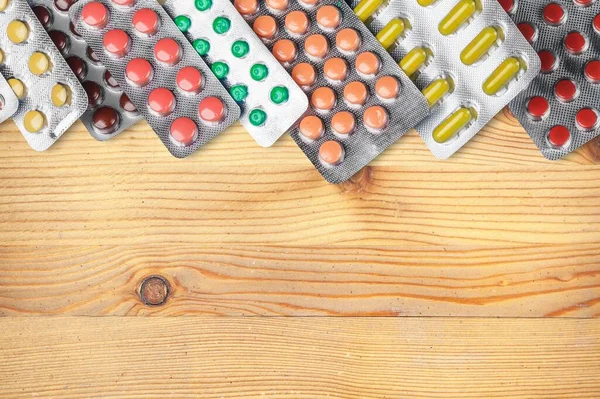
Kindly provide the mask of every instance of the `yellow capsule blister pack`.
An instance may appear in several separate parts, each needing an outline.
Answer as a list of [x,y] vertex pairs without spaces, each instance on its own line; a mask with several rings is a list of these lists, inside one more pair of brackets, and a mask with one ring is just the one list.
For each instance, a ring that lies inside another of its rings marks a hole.
[[496,0],[348,0],[355,13],[369,28],[425,96],[431,108],[431,114],[418,125],[416,129],[434,155],[442,160],[448,158],[462,147],[506,105],[531,83],[541,69],[539,57]]

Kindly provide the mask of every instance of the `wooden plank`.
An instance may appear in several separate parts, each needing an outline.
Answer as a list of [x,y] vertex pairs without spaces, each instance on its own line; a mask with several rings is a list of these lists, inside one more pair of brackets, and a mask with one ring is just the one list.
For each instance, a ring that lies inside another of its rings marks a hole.
[[0,318],[3,336],[0,345],[0,398],[14,399],[31,397],[71,399],[88,398],[274,398],[490,398],[580,398],[597,399],[600,395],[600,322],[579,320],[511,320],[443,318],[231,318],[207,317],[161,318],[42,318]]
[[[335,247],[200,246],[180,244],[176,245],[91,246],[0,247],[0,315],[32,315],[55,314],[84,315],[180,315],[185,314],[226,315],[326,315],[345,316],[368,315],[429,316],[562,317],[600,317],[600,245],[582,245],[472,248],[458,247]],[[142,282],[149,275],[160,275],[168,281],[172,292],[163,306],[149,307],[141,302],[137,292]]]

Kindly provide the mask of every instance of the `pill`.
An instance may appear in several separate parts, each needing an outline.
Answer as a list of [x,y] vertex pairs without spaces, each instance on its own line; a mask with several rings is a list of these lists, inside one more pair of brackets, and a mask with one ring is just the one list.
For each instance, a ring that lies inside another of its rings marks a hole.
[[433,131],[433,139],[439,143],[444,143],[453,137],[468,125],[473,119],[475,117],[471,109],[462,107],[453,113],[436,127]]
[[258,1],[256,0],[234,0],[234,5],[238,12],[243,15],[251,15],[255,14],[258,9]]
[[4,11],[8,6],[11,0],[0,0],[0,12]]
[[545,118],[549,114],[550,108],[549,102],[543,97],[539,96],[535,96],[528,100],[527,106],[527,110],[529,114],[533,120],[541,120]]
[[290,34],[301,35],[305,34],[308,29],[309,23],[307,15],[302,11],[295,10],[291,12],[285,17],[284,24],[286,29]]
[[492,27],[486,27],[465,47],[461,53],[461,61],[466,65],[472,65],[478,61],[492,49],[494,45],[496,45],[500,37],[499,28],[494,26]]
[[368,90],[365,84],[359,81],[355,81],[347,84],[344,88],[343,94],[346,101],[348,104],[356,106],[360,106],[365,103],[368,96]]
[[68,12],[70,8],[77,0],[54,0],[54,7],[58,10],[64,12]]
[[69,40],[65,33],[61,31],[54,30],[49,32],[48,33],[52,41],[59,51],[63,54],[67,54],[69,49]]
[[502,7],[507,13],[511,13],[514,11],[515,7],[515,0],[500,0],[498,1]]
[[272,10],[277,11],[284,11],[288,8],[289,2],[288,4],[288,0],[266,0],[265,2],[267,7]]
[[371,52],[363,52],[357,56],[355,63],[356,70],[361,74],[367,76],[371,76],[375,74],[379,71],[380,66],[380,62],[378,56]]
[[74,35],[73,36],[80,38],[82,36],[76,31],[75,27],[72,22],[69,25],[70,32]]
[[517,25],[517,27],[522,34],[525,38],[530,44],[535,42],[537,39],[538,35],[538,31],[537,27],[528,22],[522,22]]
[[95,131],[100,134],[109,134],[114,133],[117,129],[120,123],[120,119],[119,115],[117,111],[110,107],[105,106],[99,108],[95,110],[92,116],[92,125]]
[[585,131],[590,131],[596,129],[598,126],[598,113],[595,109],[589,108],[581,108],[576,115],[576,124],[579,129]]
[[329,51],[329,45],[327,40],[325,36],[320,34],[313,34],[306,38],[304,45],[304,49],[307,55],[317,59],[321,59],[325,57]]
[[327,165],[334,166],[339,165],[343,161],[344,155],[344,150],[341,144],[335,141],[329,140],[322,143],[319,149],[319,158],[323,163]]
[[39,76],[44,74],[48,72],[51,68],[51,64],[50,59],[47,54],[40,52],[34,52],[29,59],[28,66],[30,71],[35,75]]
[[4,52],[0,49],[0,65],[4,63],[5,56]]
[[201,56],[207,55],[210,50],[210,43],[207,39],[201,38],[199,39],[194,40],[192,44],[197,53]]
[[555,84],[554,89],[555,95],[559,101],[567,103],[573,101],[577,97],[579,92],[578,88],[576,84],[573,80],[569,79],[561,79]]
[[177,85],[183,92],[191,94],[197,94],[200,90],[203,84],[203,80],[201,72],[197,69],[193,67],[183,67],[178,73],[176,77],[176,81]]
[[122,30],[118,29],[114,29],[109,31],[104,35],[103,42],[104,49],[109,53],[114,56],[118,58],[124,57],[128,53],[130,49],[131,44],[131,40],[128,34]]
[[277,86],[271,89],[269,97],[272,102],[277,105],[282,104],[288,101],[289,99],[289,91],[286,87],[282,86]]
[[428,86],[423,89],[422,93],[426,99],[430,107],[434,105],[444,98],[444,97],[449,91],[451,87],[449,81],[445,78],[438,78],[431,82]]
[[554,147],[558,148],[562,147],[566,147],[570,141],[571,135],[568,129],[564,126],[560,125],[556,125],[550,129],[547,135],[547,139],[550,144]]
[[142,58],[135,58],[129,61],[125,69],[125,75],[129,83],[135,86],[140,87],[144,87],[152,80],[154,71],[152,66],[146,59]]
[[88,59],[95,63],[99,63],[100,61],[100,60],[90,47],[87,47],[87,51],[86,52]]
[[148,100],[148,105],[151,110],[159,116],[166,116],[172,113],[175,108],[176,102],[175,97],[171,91],[165,88],[158,88],[149,93]]
[[595,16],[593,20],[593,24],[594,30],[598,33],[600,33],[600,14],[599,14]]
[[400,85],[398,81],[395,77],[391,76],[384,76],[379,78],[376,82],[375,87],[375,92],[377,96],[381,99],[386,100],[390,100],[395,99],[398,95],[400,91]]
[[120,6],[126,7],[130,7],[134,5],[136,1],[137,0],[112,0],[112,2]]
[[228,76],[229,72],[229,68],[228,64],[223,61],[217,61],[212,64],[211,67],[212,72],[214,73],[217,78],[222,80],[226,78]]
[[454,33],[473,16],[476,11],[476,5],[475,0],[460,0],[455,6],[442,20],[439,24],[438,29],[441,34],[446,36]]
[[537,53],[540,58],[541,62],[541,73],[551,73],[556,69],[558,65],[558,61],[554,53],[550,50],[542,50]]
[[265,79],[268,75],[269,71],[267,66],[263,64],[259,63],[258,63],[251,65],[250,71],[250,75],[254,81],[261,81]]
[[314,68],[311,64],[307,63],[298,63],[293,69],[291,74],[294,81],[300,86],[312,86],[316,79],[316,72]]
[[122,93],[119,100],[119,104],[122,110],[123,109],[126,113],[136,114],[138,113],[137,109],[128,96],[124,93]]
[[297,55],[297,51],[296,46],[294,42],[288,39],[280,39],[273,45],[272,52],[275,57],[279,62],[283,63],[290,62],[294,61]]
[[565,10],[560,4],[552,2],[544,7],[543,14],[543,18],[546,23],[550,25],[555,25],[553,26],[559,25],[565,22],[567,15]]
[[43,129],[46,123],[46,119],[44,114],[40,111],[36,110],[31,110],[24,115],[23,122],[25,129],[30,133],[37,133]]
[[[52,15],[50,11],[45,6],[39,5],[35,5],[32,9],[37,18],[46,30],[50,28],[52,24]],[[2,8],[3,3],[0,1],[0,8]],[[8,4],[7,0],[4,4]]]
[[589,45],[588,40],[583,34],[577,31],[574,31],[567,34],[564,40],[564,45],[566,50],[570,53],[576,55],[580,54],[585,51],[586,51]]
[[358,33],[355,29],[351,28],[346,28],[339,31],[336,35],[336,45],[338,49],[342,52],[347,53],[352,53],[358,50],[361,44],[361,39]]
[[598,60],[592,60],[587,63],[584,70],[584,74],[587,80],[590,82],[595,84],[600,83],[600,61]]
[[26,88],[22,81],[16,78],[10,78],[9,77],[8,82],[18,99],[21,100],[25,99],[26,95]]
[[277,32],[277,24],[275,20],[272,16],[268,15],[264,15],[257,17],[253,24],[253,29],[256,34],[262,39],[272,39]]
[[312,107],[318,110],[323,111],[330,111],[335,106],[336,100],[335,92],[329,87],[322,87],[315,89],[311,96],[311,103]]
[[82,83],[82,85],[86,92],[88,99],[88,104],[89,108],[93,108],[101,104],[103,100],[103,91],[101,87],[96,82],[92,81],[86,81]]
[[196,124],[190,119],[185,117],[181,117],[174,120],[170,127],[170,136],[173,141],[177,144],[183,146],[188,146],[194,143],[198,136],[198,129]]
[[81,17],[84,23],[91,28],[100,29],[104,28],[107,24],[109,19],[109,14],[107,8],[102,4],[98,2],[92,2],[87,4],[82,8],[81,13]]
[[322,120],[316,116],[310,115],[304,117],[301,121],[299,125],[299,132],[306,138],[312,140],[316,140],[320,138],[323,134],[324,130],[324,126]]
[[585,7],[590,6],[595,0],[574,0],[575,4],[579,5],[577,6]]
[[56,83],[53,87],[51,91],[51,101],[55,107],[62,107],[70,103],[71,93],[69,87],[60,83]]
[[356,124],[355,117],[351,112],[345,111],[340,111],[333,116],[331,120],[331,125],[332,129],[335,133],[339,135],[346,136],[350,134],[355,130]]
[[205,11],[209,10],[212,6],[212,0],[195,0],[194,3],[194,5],[197,10],[202,12]]
[[355,15],[363,22],[367,21],[383,4],[385,0],[361,0],[354,9]]
[[218,34],[224,34],[229,31],[229,30],[231,26],[231,21],[227,18],[222,16],[214,19],[213,24],[213,30]]
[[417,2],[420,6],[425,7],[427,7],[431,5],[437,1],[439,0],[417,0]]
[[237,58],[242,58],[246,56],[250,50],[249,43],[244,40],[235,40],[231,47],[231,51],[233,55]]
[[267,116],[266,112],[260,108],[256,108],[252,110],[248,113],[248,118],[250,122],[253,126],[262,126],[266,122]]
[[376,37],[379,42],[385,49],[389,49],[401,36],[405,30],[405,24],[403,20],[398,18],[394,18],[387,23],[379,32]]
[[224,118],[226,109],[222,101],[218,97],[210,96],[203,99],[200,103],[198,109],[200,118],[207,122],[214,123],[220,122]]
[[120,89],[120,87],[117,81],[112,76],[108,70],[106,71],[105,72],[103,78],[104,78],[104,82],[111,88],[116,89]]
[[320,0],[298,0],[300,3],[306,6],[311,7],[317,4]]
[[341,14],[338,8],[334,6],[330,5],[324,5],[317,10],[316,17],[317,24],[324,30],[332,30],[336,29],[339,25],[341,20]]
[[414,74],[424,66],[427,59],[427,52],[424,48],[420,47],[416,47],[407,53],[402,59],[399,64],[399,65],[406,75],[410,77]]
[[7,25],[6,32],[8,37],[10,41],[16,44],[23,43],[29,36],[29,26],[25,22],[17,20],[13,20]]
[[135,12],[132,18],[132,23],[134,27],[137,31],[143,35],[151,36],[155,34],[158,30],[159,26],[159,17],[157,13],[153,10],[148,8],[143,8]]
[[514,57],[510,57],[501,63],[488,77],[484,82],[482,86],[484,92],[489,95],[494,95],[501,91],[504,88],[517,76],[521,69],[521,64],[520,60]]
[[376,105],[377,106],[372,106],[366,109],[363,115],[363,122],[368,131],[373,132],[378,132],[385,128],[388,124],[389,117],[387,112],[382,106]]
[[338,57],[328,59],[323,66],[323,72],[326,77],[330,80],[336,82],[340,81],[345,80],[348,74],[348,67],[346,61]]
[[178,42],[173,39],[169,38],[165,38],[160,40],[155,44],[154,51],[154,56],[158,61],[168,65],[174,65],[178,63],[181,59],[182,53],[181,47]]
[[178,15],[180,16],[176,16],[173,20],[180,31],[184,33],[188,32],[191,27],[192,23],[191,19],[188,16],[184,15]]

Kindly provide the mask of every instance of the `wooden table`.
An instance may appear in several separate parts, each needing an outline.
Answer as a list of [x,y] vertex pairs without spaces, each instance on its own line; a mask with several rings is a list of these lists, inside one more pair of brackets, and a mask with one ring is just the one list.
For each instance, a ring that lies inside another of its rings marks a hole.
[[[325,182],[288,136],[269,149],[258,147],[238,125],[186,160],[173,159],[143,122],[110,142],[95,142],[79,123],[46,153],[33,153],[10,121],[0,126],[0,313],[0,398],[8,398],[376,398],[600,398],[600,324],[594,319],[600,316],[600,143],[594,141],[559,163],[545,160],[513,117],[504,112],[448,162],[435,160],[414,132],[408,134],[351,181],[336,187]],[[179,316],[183,317],[89,317],[85,316]]]

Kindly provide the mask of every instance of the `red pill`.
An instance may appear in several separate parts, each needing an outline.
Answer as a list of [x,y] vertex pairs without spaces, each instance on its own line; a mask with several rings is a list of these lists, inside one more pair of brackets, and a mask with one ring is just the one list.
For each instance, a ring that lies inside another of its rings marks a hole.
[[80,58],[76,56],[72,56],[65,59],[67,63],[77,78],[81,81],[83,81],[87,75],[87,67],[85,62]]
[[103,100],[103,91],[100,85],[93,81],[85,81],[82,85],[86,92],[88,97],[88,107],[93,108],[101,104]]
[[555,55],[552,51],[548,50],[542,50],[537,53],[540,58],[541,62],[541,73],[551,73],[556,69],[558,65],[558,61]]
[[550,3],[544,8],[543,13],[543,17],[546,23],[556,26],[561,24],[565,22],[566,17],[566,13],[564,9],[560,4],[556,3]]
[[593,21],[593,26],[596,32],[599,33],[600,33],[600,14],[596,15]]
[[95,131],[101,134],[110,134],[116,131],[120,123],[120,118],[118,113],[113,108],[109,107],[101,107],[94,111],[92,118],[92,124]]
[[507,13],[511,13],[514,10],[515,6],[515,0],[499,0],[499,2],[500,4]]
[[584,7],[590,6],[595,0],[574,0],[574,3],[579,6]]
[[554,88],[555,94],[558,99],[563,102],[571,102],[576,98],[578,94],[578,90],[577,86],[575,82],[569,79],[562,79],[556,83]]
[[129,51],[131,44],[131,40],[128,34],[122,30],[118,29],[114,29],[107,32],[104,36],[103,41],[103,45],[106,51],[116,57],[120,58],[125,56]]
[[120,106],[125,112],[130,113],[137,113],[137,109],[128,96],[124,93],[123,93],[120,98],[119,102]]
[[90,47],[87,47],[87,51],[86,52],[88,59],[95,63],[99,63],[100,61],[100,60]]
[[598,113],[596,110],[589,108],[583,108],[578,111],[576,118],[576,124],[579,129],[585,131],[589,131],[593,130],[598,127]]
[[540,120],[544,118],[548,115],[550,108],[548,101],[545,98],[538,96],[533,97],[528,101],[527,108],[529,115],[535,120]]
[[172,113],[175,107],[176,102],[175,97],[172,92],[167,89],[163,88],[158,88],[153,90],[150,94],[148,98],[148,105],[153,112],[160,116],[164,116],[168,115]]
[[58,10],[64,12],[68,12],[70,8],[77,0],[54,0],[54,7]]
[[153,67],[146,59],[142,58],[134,58],[126,65],[125,75],[128,80],[132,85],[140,87],[146,86],[153,78]]
[[200,118],[207,122],[215,123],[220,122],[223,118],[225,114],[225,107],[223,103],[219,98],[210,96],[203,99],[200,103],[198,109]]
[[165,38],[158,41],[155,46],[154,51],[155,58],[160,62],[164,63],[168,65],[175,65],[180,61],[181,57],[181,47],[178,42],[173,39],[169,38]]
[[135,4],[135,0],[112,0],[113,3],[117,4],[117,5],[130,7],[134,5]]
[[85,5],[82,9],[81,13],[81,17],[84,23],[93,28],[101,29],[107,25],[109,18],[109,14],[107,8],[102,4],[98,2],[92,2]]
[[112,76],[108,70],[104,72],[104,80],[105,82],[110,88],[115,89],[120,89],[120,87],[117,81]]
[[552,146],[557,147],[562,147],[566,146],[569,142],[571,136],[569,131],[566,127],[561,125],[553,126],[548,133],[547,137],[548,141]]
[[587,50],[588,46],[588,41],[586,37],[582,33],[574,31],[567,34],[564,40],[564,44],[566,49],[569,53],[577,55]]
[[600,61],[598,60],[591,60],[585,67],[584,74],[588,81],[595,84],[600,83]]
[[155,34],[158,30],[159,24],[159,18],[157,14],[154,10],[148,8],[144,8],[135,12],[132,18],[132,22],[135,29],[140,33],[144,35],[151,36]]
[[529,43],[533,43],[537,38],[538,34],[537,28],[535,26],[528,22],[522,22],[517,25],[517,26],[520,31]]
[[37,18],[46,30],[52,26],[52,14],[45,6],[39,5],[32,7],[32,9]]
[[170,135],[172,139],[177,144],[184,146],[188,146],[192,144],[197,139],[198,135],[198,129],[196,124],[192,120],[188,118],[183,117],[177,119],[172,122],[170,129]]
[[193,94],[197,94],[200,90],[202,86],[202,76],[201,72],[197,69],[193,67],[183,67],[178,73],[176,77],[177,86],[183,91],[187,93]]
[[49,32],[48,33],[51,39],[57,48],[61,53],[65,54],[68,52],[69,46],[69,42],[68,38],[65,33],[61,31],[54,30]]

